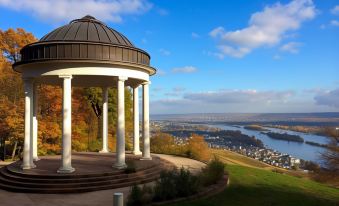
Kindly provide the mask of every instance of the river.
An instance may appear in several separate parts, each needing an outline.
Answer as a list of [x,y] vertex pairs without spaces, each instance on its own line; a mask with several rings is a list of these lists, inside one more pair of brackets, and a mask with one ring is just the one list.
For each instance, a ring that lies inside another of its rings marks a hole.
[[[261,131],[257,131],[253,130],[245,129],[244,126],[238,126],[215,124],[208,124],[208,126],[215,127],[225,130],[238,130],[245,134],[250,136],[254,136],[262,141],[266,147],[276,150],[282,153],[286,153],[298,158],[311,161],[316,162],[321,164],[321,161],[319,157],[321,153],[325,152],[326,150],[325,148],[314,146],[304,143],[290,142],[283,140],[272,139],[266,135],[261,133]],[[306,141],[310,141],[322,144],[326,144],[329,140],[328,137],[311,134],[279,129],[275,128],[271,128],[263,127],[266,129],[276,133],[285,133],[289,134],[298,135],[302,137]]]

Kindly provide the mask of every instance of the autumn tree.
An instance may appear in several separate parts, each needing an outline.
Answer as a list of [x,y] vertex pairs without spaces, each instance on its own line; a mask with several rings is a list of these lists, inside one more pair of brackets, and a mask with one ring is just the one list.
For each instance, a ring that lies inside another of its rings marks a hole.
[[171,135],[166,133],[156,132],[158,133],[154,134],[150,140],[151,146],[151,151],[154,153],[175,154],[176,150],[175,146],[174,137]]
[[325,164],[326,164],[326,168],[335,174],[339,175],[339,131],[335,129],[329,129],[328,128],[327,133],[331,138],[330,143],[327,148],[328,148],[326,152],[322,154],[323,159]]
[[151,138],[151,150],[153,153],[174,154],[172,155],[184,156],[195,159],[203,161],[208,161],[210,158],[210,152],[207,144],[204,139],[204,137],[196,134],[192,134],[185,143],[185,141],[184,141],[180,143],[181,144],[175,142],[175,140],[173,136],[169,134],[160,132],[156,132]]
[[30,33],[25,32],[23,29],[18,28],[17,30],[9,29],[5,31],[0,30],[0,120],[1,118],[0,127],[0,132],[1,138],[8,140],[13,147],[12,157],[14,156],[17,147],[22,145],[23,141],[24,119],[23,121],[24,111],[23,86],[21,77],[18,73],[13,71],[12,64],[19,60],[20,56],[19,51],[25,45],[36,41],[35,37]]
[[5,31],[1,30],[0,31],[0,48],[1,52],[5,58],[12,63],[14,63],[20,60],[20,52],[21,48],[28,44],[35,42],[37,40],[32,33],[27,32],[23,29],[22,28],[18,28],[15,30],[11,28]]
[[[92,88],[85,88],[84,91],[87,101],[88,106],[91,108],[92,112],[96,116],[95,120],[92,115],[91,119],[92,123],[95,122],[96,127],[91,128],[92,132],[97,131],[96,142],[100,142],[102,139],[98,139],[101,135],[102,120],[101,116],[103,99],[102,89],[100,88],[90,87]],[[116,132],[117,112],[117,88],[110,88],[108,94],[109,100],[108,104],[109,136],[115,138],[109,138],[109,144],[110,150],[115,150],[115,145],[116,135],[115,130]],[[130,150],[132,146],[133,130],[133,125],[132,94],[130,90],[126,88],[125,91],[125,115],[126,145],[126,149]]]
[[327,149],[324,153],[320,154],[323,161],[323,166],[324,164],[325,168],[317,170],[315,176],[316,180],[322,181],[323,182],[327,182],[337,187],[339,186],[339,131],[333,128],[327,128],[325,132],[331,139],[328,145],[327,144]]
[[187,155],[192,158],[195,159],[199,160],[208,161],[210,158],[210,153],[208,148],[208,144],[205,141],[203,136],[195,134],[192,134],[190,139],[188,140],[187,149]]

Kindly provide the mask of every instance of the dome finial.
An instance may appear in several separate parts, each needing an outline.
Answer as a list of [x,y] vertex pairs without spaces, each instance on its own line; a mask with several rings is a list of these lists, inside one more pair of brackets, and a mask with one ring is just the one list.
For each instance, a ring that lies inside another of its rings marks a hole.
[[80,19],[85,19],[96,20],[96,18],[90,15],[87,15],[83,17]]
[[107,25],[102,22],[98,20],[94,17],[90,15],[87,15],[79,19],[72,20],[70,23],[81,22],[89,22],[98,23],[103,25],[105,26]]

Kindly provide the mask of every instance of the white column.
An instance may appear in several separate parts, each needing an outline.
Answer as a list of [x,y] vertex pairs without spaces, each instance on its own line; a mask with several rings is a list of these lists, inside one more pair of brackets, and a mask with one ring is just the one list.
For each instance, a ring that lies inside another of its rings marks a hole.
[[103,138],[102,141],[103,147],[100,153],[107,153],[109,152],[108,145],[108,87],[106,87],[102,89],[103,93],[103,115],[102,138]]
[[124,81],[127,80],[127,77],[119,77],[117,82],[118,94],[118,110],[117,108],[118,114],[117,132],[116,153],[116,162],[114,166],[116,168],[121,169],[126,167],[125,158],[125,107],[124,98],[125,100],[124,91]]
[[34,83],[33,100],[33,135],[33,159],[34,161],[38,161],[39,160],[38,155],[38,122],[37,118],[38,108],[38,100],[39,98],[37,89],[37,83]]
[[149,82],[146,82],[142,84],[143,92],[143,145],[142,160],[150,160],[152,159],[150,153],[150,139],[149,120]]
[[63,78],[63,106],[62,111],[63,117],[62,132],[62,164],[60,168],[59,168],[57,172],[60,173],[71,173],[75,171],[75,170],[71,165],[71,153],[72,149],[71,140],[71,103],[72,98],[71,94],[72,92],[71,83],[72,75],[60,75],[59,78]]
[[24,142],[23,157],[23,161],[22,166],[21,164],[22,169],[29,169],[34,168],[36,167],[33,161],[33,115],[33,79],[31,78],[25,78],[24,81],[25,104],[25,114],[24,119],[25,123],[24,128]]
[[133,86],[133,110],[134,122],[133,127],[134,131],[133,144],[133,154],[136,155],[140,155],[142,154],[140,150],[139,141],[140,134],[139,133],[139,94],[138,92],[139,86],[135,86],[134,88]]

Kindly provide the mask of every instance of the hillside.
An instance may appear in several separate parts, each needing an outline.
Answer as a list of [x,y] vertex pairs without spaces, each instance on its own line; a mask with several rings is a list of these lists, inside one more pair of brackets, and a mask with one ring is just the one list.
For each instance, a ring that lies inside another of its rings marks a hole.
[[332,188],[305,178],[296,177],[271,171],[274,167],[240,155],[238,154],[226,151],[214,151],[212,152],[217,155],[221,160],[227,163],[226,169],[230,175],[230,182],[229,186],[226,190],[219,194],[206,199],[202,199],[190,202],[174,204],[170,206],[192,206],[190,205],[207,206],[234,205],[249,205],[253,206],[258,205],[262,206],[267,205],[302,205],[306,206],[333,205],[339,205],[339,189]]
[[211,150],[212,154],[219,158],[221,161],[227,164],[234,165],[238,165],[255,168],[264,169],[272,171],[278,171],[279,173],[283,173],[298,177],[303,177],[307,178],[308,176],[306,173],[294,171],[276,167],[245,156],[231,151],[225,150]]

